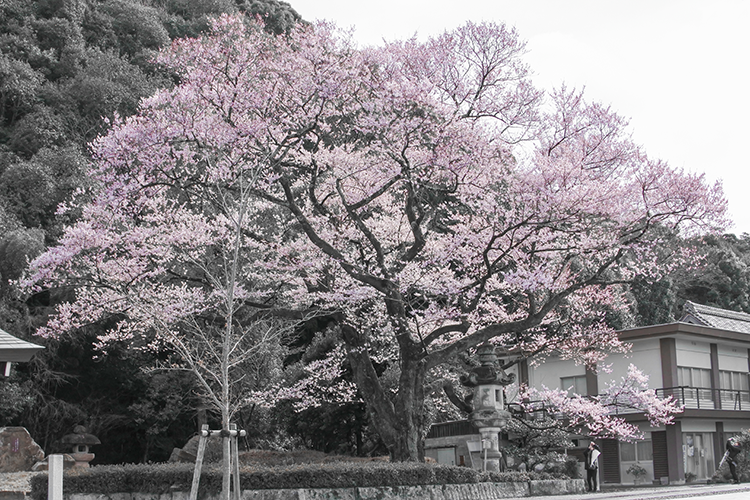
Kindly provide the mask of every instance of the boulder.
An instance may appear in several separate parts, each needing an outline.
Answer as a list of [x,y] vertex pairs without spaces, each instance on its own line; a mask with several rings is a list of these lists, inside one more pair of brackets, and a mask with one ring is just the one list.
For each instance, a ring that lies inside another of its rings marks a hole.
[[27,430],[23,427],[2,427],[0,430],[0,472],[15,472],[30,471],[35,464],[43,459],[45,455],[43,450],[31,437]]
[[[195,462],[198,451],[200,436],[196,435],[189,440],[182,449],[175,448],[172,453],[169,460],[171,462]],[[223,452],[222,445],[222,438],[218,436],[209,436],[203,458],[204,463],[218,463],[222,461]]]

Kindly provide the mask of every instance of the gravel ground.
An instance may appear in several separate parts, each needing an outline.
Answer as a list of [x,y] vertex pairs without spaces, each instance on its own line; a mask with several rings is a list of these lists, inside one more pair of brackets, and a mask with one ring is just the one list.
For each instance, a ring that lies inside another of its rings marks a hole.
[[42,474],[46,474],[46,472],[15,472],[11,473],[0,473],[0,492],[8,492],[15,491],[30,492],[31,490],[30,479],[35,475]]

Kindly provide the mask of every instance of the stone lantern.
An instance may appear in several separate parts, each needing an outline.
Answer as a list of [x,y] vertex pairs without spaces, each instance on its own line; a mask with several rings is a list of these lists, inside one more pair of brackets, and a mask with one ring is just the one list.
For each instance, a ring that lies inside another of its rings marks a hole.
[[89,462],[96,456],[89,452],[89,446],[101,444],[100,440],[94,435],[87,433],[87,430],[84,426],[78,425],[73,428],[73,433],[63,436],[61,442],[64,444],[72,445],[72,451],[70,454],[75,461],[74,467],[89,467]]
[[502,455],[499,449],[499,433],[507,427],[511,415],[505,408],[505,401],[503,387],[513,382],[515,378],[514,374],[506,374],[498,364],[498,358],[493,345],[486,343],[477,347],[477,356],[481,365],[474,368],[467,374],[460,377],[460,382],[465,386],[473,389],[473,410],[469,416],[470,421],[479,431],[482,438],[482,445],[486,470],[499,471]]

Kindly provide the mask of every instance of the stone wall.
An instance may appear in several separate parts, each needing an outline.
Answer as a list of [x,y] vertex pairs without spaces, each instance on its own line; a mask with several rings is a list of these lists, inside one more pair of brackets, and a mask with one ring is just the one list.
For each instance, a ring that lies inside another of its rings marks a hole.
[[[242,500],[467,500],[491,500],[532,496],[583,493],[586,487],[582,478],[574,480],[554,480],[508,483],[487,483],[386,487],[374,487],[319,489],[246,490],[242,492]],[[66,500],[188,500],[189,492],[174,492],[166,494],[120,493],[107,495],[93,494],[64,494]],[[205,500],[218,500],[218,495]]]

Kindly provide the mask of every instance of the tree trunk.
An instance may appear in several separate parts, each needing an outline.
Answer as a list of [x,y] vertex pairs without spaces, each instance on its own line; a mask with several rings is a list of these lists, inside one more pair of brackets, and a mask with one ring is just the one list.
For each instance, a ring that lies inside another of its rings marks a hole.
[[399,386],[395,396],[390,394],[382,387],[366,348],[366,341],[350,326],[341,326],[349,351],[348,355],[360,393],[365,401],[370,419],[388,450],[392,461],[424,461],[423,437],[425,433],[424,392],[425,369],[418,353],[419,346],[414,344],[414,349],[402,350],[400,366]]

